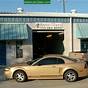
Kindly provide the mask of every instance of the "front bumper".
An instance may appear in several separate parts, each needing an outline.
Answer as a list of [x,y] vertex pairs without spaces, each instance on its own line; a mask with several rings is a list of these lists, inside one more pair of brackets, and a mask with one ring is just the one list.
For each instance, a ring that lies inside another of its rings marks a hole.
[[9,69],[8,71],[5,70],[4,72],[6,79],[12,79],[12,73]]

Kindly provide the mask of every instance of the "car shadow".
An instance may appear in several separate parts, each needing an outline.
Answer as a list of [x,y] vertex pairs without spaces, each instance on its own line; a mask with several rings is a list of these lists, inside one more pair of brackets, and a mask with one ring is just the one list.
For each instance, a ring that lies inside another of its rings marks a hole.
[[31,80],[26,80],[26,82],[33,81],[37,80],[35,79],[29,79]]
[[79,79],[76,81],[80,81],[88,78],[88,76],[86,76],[84,77],[77,78]]
[[[78,78],[78,80],[76,82],[80,81],[88,78],[88,76],[85,76],[85,77],[80,77],[80,78]],[[36,79],[28,80],[26,82],[29,82],[29,81],[35,81]],[[39,80],[51,80],[51,79],[39,79]],[[54,80],[64,80],[64,79],[54,79]],[[38,79],[37,80],[38,80]]]

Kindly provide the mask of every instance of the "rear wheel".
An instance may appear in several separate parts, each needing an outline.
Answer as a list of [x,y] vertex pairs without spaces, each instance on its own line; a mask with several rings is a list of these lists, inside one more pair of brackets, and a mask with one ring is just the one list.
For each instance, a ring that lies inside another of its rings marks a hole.
[[17,70],[14,74],[14,79],[18,82],[23,82],[27,80],[27,76],[26,76],[25,72],[24,72],[20,70],[18,72]]
[[73,82],[76,81],[78,77],[77,73],[73,70],[70,70],[66,71],[64,75],[64,79],[69,82]]

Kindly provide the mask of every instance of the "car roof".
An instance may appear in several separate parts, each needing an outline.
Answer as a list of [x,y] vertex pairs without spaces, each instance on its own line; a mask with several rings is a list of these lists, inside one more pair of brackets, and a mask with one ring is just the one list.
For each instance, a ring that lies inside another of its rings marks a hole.
[[41,58],[53,57],[59,57],[69,60],[73,61],[77,61],[77,59],[66,56],[59,54],[48,54],[46,55],[45,55]]
[[42,56],[44,57],[61,57],[63,55],[59,54],[48,54],[46,55]]

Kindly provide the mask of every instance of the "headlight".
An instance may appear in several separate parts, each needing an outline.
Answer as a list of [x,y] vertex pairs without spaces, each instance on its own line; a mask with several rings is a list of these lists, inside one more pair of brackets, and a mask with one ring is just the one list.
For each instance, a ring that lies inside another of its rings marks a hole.
[[9,68],[5,68],[5,71],[9,71],[11,69]]

